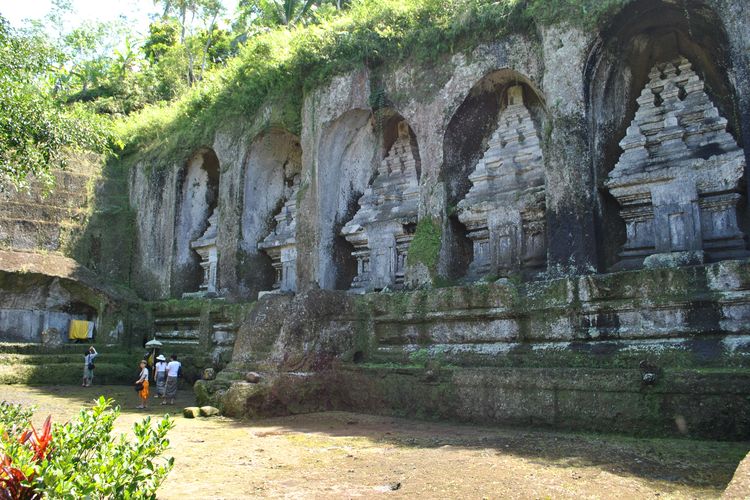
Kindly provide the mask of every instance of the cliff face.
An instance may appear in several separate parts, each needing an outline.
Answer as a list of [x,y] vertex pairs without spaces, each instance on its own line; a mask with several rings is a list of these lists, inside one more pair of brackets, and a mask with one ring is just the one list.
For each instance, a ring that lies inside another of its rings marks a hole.
[[[748,389],[747,366],[749,304],[747,294],[747,171],[750,89],[741,83],[750,69],[747,51],[750,17],[738,2],[704,3],[630,2],[601,33],[585,32],[565,25],[540,26],[537,32],[498,39],[467,54],[447,55],[430,65],[407,64],[345,74],[306,96],[302,116],[300,188],[296,208],[296,295],[262,299],[240,325],[230,365],[215,381],[196,385],[197,396],[221,405],[229,415],[261,415],[335,409],[459,419],[478,422],[535,424],[647,434],[684,434],[716,438],[746,438],[750,411],[741,394]],[[416,147],[419,193],[416,225],[389,206],[405,196],[407,181],[388,184],[393,168],[382,163],[399,137]],[[329,290],[346,290],[377,275],[381,293],[357,296]],[[356,213],[367,207],[366,237],[359,237]],[[403,277],[397,274],[404,245],[408,245]],[[235,287],[230,274],[220,274],[229,293]],[[264,372],[258,384],[257,375],[241,380],[248,369]],[[231,162],[221,174],[236,179]],[[403,283],[407,290],[394,293],[390,285]]]
[[[528,33],[502,36],[464,52],[446,53],[430,62],[393,62],[340,75],[303,95],[299,136],[278,126],[284,107],[270,102],[254,116],[227,124],[184,162],[159,167],[143,159],[121,180],[132,229],[127,256],[107,235],[123,224],[112,212],[88,226],[75,249],[82,262],[100,272],[122,276],[145,299],[218,297],[226,302],[251,302],[271,291],[244,319],[200,303],[179,314],[159,310],[141,323],[171,340],[203,346],[230,369],[212,390],[217,399],[229,389],[234,413],[274,409],[356,408],[487,421],[536,422],[582,428],[601,428],[601,419],[617,419],[621,430],[634,430],[641,419],[649,429],[679,432],[676,415],[687,421],[698,435],[711,436],[712,408],[734,407],[736,418],[726,416],[726,437],[747,437],[747,366],[750,301],[747,296],[748,166],[750,135],[750,14],[742,0],[668,1],[630,1],[599,30],[586,31],[568,24],[541,24]],[[259,394],[231,380],[250,368],[285,374]],[[704,402],[703,410],[691,409],[691,396]],[[279,403],[284,389],[299,399]],[[302,370],[314,374],[300,379],[288,374]],[[366,396],[357,396],[357,384],[368,388]]]
[[[688,61],[739,151],[747,141],[749,90],[742,83],[748,74],[747,34],[750,21],[738,2],[688,2],[683,10],[667,2],[630,2],[599,32],[587,32],[565,25],[540,26],[536,32],[504,37],[466,53],[446,54],[434,62],[385,65],[340,76],[305,96],[300,136],[273,127],[279,112],[272,104],[244,123],[229,123],[205,148],[217,159],[219,175],[210,188],[218,193],[217,284],[218,294],[237,300],[253,300],[259,291],[271,289],[282,267],[294,275],[294,288],[347,289],[369,259],[358,258],[341,231],[360,209],[360,198],[371,187],[378,167],[398,136],[398,123],[407,125],[420,162],[418,218],[438,224],[440,241],[431,269],[415,258],[406,263],[404,280],[411,288],[438,281],[463,279],[478,252],[490,251],[484,266],[491,276],[516,272],[499,262],[509,257],[527,278],[527,266],[544,276],[614,270],[633,241],[649,241],[648,237],[625,235],[641,227],[632,221],[654,216],[620,210],[623,203],[607,182],[622,153],[620,147],[654,67],[681,58]],[[178,297],[195,289],[196,259],[187,264],[177,247],[187,247],[196,236],[179,228],[180,208],[189,196],[202,198],[206,217],[209,205],[201,191],[202,181],[189,181],[190,163],[157,170],[144,163],[133,168],[130,181],[131,206],[136,213],[138,246],[135,269],[141,294],[150,298]],[[525,158],[502,158],[503,145],[497,145],[492,189],[522,207],[517,215],[470,205],[466,197],[474,184],[486,182],[477,169],[509,104],[510,88],[521,97],[521,116],[529,117],[520,136],[512,126],[504,134],[522,142],[513,150],[535,155],[544,172],[538,176],[544,188],[533,201],[515,202],[512,197],[528,197],[529,183],[513,183],[513,176],[524,175]],[[257,246],[271,233],[296,181],[296,238],[283,266]],[[739,155],[739,177],[723,183],[740,196],[721,216],[738,219],[732,237],[744,241],[746,185],[744,179],[747,152]],[[686,109],[697,100],[688,96],[677,113],[676,140],[692,141],[691,117],[704,109]],[[717,213],[706,199],[701,217],[706,242],[722,231],[707,221]],[[377,252],[390,252],[387,234],[368,236],[378,244],[374,262],[396,262]],[[459,218],[457,206],[463,211],[489,214],[471,231]],[[706,251],[704,262],[732,257],[722,251]],[[644,186],[665,183],[656,173],[639,179]],[[534,134],[539,143],[530,150],[522,135]],[[408,224],[398,231],[406,242],[415,228]],[[658,120],[668,120],[669,104],[662,113],[656,106]],[[663,250],[639,250],[643,255],[672,252]],[[712,156],[707,143],[697,154]],[[522,234],[509,229],[517,218]],[[388,270],[375,269],[379,277]],[[657,224],[666,233],[671,227]]]

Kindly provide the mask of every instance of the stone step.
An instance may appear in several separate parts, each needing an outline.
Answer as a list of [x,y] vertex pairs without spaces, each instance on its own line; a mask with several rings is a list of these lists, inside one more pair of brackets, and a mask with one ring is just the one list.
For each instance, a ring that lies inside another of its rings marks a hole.
[[43,249],[49,251],[57,251],[60,247],[60,241],[62,225],[37,221],[32,221],[13,219],[4,219],[0,218],[0,244],[19,250],[24,250]]
[[237,335],[233,332],[219,331],[214,331],[212,339],[215,344],[220,345],[229,346],[233,346]]
[[[0,364],[0,384],[58,385],[80,384],[83,373],[82,363],[74,363],[24,364],[5,365]],[[111,384],[132,384],[136,377],[138,371],[136,366],[128,366],[121,364],[102,363],[96,363],[94,384],[98,385]]]
[[85,349],[90,345],[94,345],[98,351],[116,354],[126,354],[133,352],[118,345],[110,345],[94,342],[93,344],[89,343],[68,343],[53,347],[44,345],[39,343],[23,342],[0,342],[0,353],[5,354],[73,354],[77,354]]
[[163,340],[171,341],[179,339],[200,339],[200,332],[197,330],[183,330],[165,330],[167,331],[160,330],[155,333],[155,338],[160,341],[165,341]]
[[[750,368],[750,343],[741,336],[737,337],[707,336],[699,339],[680,338],[650,341],[603,341],[540,343],[532,345],[521,343],[503,342],[479,344],[435,344],[425,347],[414,345],[381,345],[368,355],[363,357],[362,362],[366,364],[411,366],[434,362],[446,366],[480,368],[539,368],[550,367],[575,368],[638,369],[641,361],[645,360],[656,367],[679,366],[725,367]],[[704,355],[708,352],[724,353],[708,361]]]
[[196,324],[200,323],[200,316],[183,316],[181,317],[155,317],[154,321],[156,325],[167,325],[190,324]]
[[23,191],[14,191],[10,190],[0,194],[0,201],[6,202],[48,204],[53,206],[80,207],[87,205],[90,199],[89,193],[85,190],[77,191],[71,191],[59,190],[51,192],[46,192],[40,189],[35,190]]
[[165,349],[169,349],[171,345],[172,346],[178,345],[189,346],[196,346],[200,344],[199,337],[198,339],[197,335],[195,339],[185,338],[169,338],[169,339],[157,336],[157,339],[163,344]]
[[2,219],[9,220],[42,221],[48,223],[54,223],[69,222],[80,223],[85,216],[85,209],[76,207],[57,206],[49,204],[31,203],[8,201],[6,202],[0,202],[0,212],[2,215]]
[[[83,355],[85,347],[81,346],[79,352],[73,353],[28,354],[6,353],[0,353],[0,365],[35,365],[58,364],[79,364],[82,369],[83,365]],[[111,364],[121,364],[127,366],[134,366],[139,360],[141,354],[131,353],[115,353],[101,352],[95,361],[96,366],[100,363]]]

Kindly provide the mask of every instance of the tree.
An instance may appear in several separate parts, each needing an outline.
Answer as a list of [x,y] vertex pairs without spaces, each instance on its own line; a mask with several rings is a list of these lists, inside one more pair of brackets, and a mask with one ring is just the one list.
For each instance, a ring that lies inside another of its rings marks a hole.
[[338,11],[347,8],[351,0],[239,0],[237,11],[238,15],[233,25],[234,32],[245,33],[252,30],[252,26],[268,27],[281,26],[292,26],[302,23],[308,23],[315,19],[318,8],[324,7],[326,11]]
[[304,18],[310,11],[316,2],[312,0],[270,0],[268,2],[273,9],[280,24],[287,25],[294,25]]
[[14,31],[0,15],[0,107],[3,111],[0,115],[0,189],[6,189],[11,185],[21,185],[30,173],[50,182],[50,168],[65,165],[65,150],[79,150],[83,149],[104,150],[107,144],[107,127],[104,121],[92,116],[80,107],[65,108],[53,95],[55,79],[50,77],[60,60],[60,54],[40,36]]
[[161,20],[153,22],[149,25],[149,34],[142,46],[143,53],[149,61],[153,63],[158,62],[161,57],[166,54],[168,50],[178,44],[178,35],[179,25],[177,21],[163,16]]
[[[221,0],[154,0],[154,4],[160,4],[164,6],[164,14],[161,22],[167,22],[172,18],[180,25],[180,45],[184,46],[187,57],[186,79],[189,85],[202,78],[206,68],[208,52],[214,40],[214,35],[219,15],[225,11]],[[196,59],[201,59],[200,73],[196,75]],[[169,18],[170,13],[176,17]]]

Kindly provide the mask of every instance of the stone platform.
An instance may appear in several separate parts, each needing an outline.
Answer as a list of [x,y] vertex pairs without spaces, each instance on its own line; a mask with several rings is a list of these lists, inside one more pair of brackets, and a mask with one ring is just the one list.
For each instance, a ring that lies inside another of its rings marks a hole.
[[[645,435],[685,435],[704,438],[747,439],[750,435],[750,337],[747,332],[750,309],[750,261],[727,261],[715,264],[671,269],[653,269],[521,283],[502,280],[497,283],[396,293],[380,293],[352,296],[344,293],[316,290],[295,296],[271,297],[260,302],[240,327],[231,364],[212,382],[199,383],[200,398],[222,406],[228,415],[269,415],[335,409],[485,423],[533,425]],[[243,381],[247,370],[262,371],[262,382],[253,384]]]

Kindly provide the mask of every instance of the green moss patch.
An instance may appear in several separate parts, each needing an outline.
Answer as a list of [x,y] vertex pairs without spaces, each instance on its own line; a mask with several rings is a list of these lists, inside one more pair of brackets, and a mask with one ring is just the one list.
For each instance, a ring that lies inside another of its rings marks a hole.
[[407,261],[410,266],[420,262],[432,272],[436,271],[441,246],[442,230],[438,222],[433,218],[426,217],[420,220],[417,226],[414,237],[409,247]]

